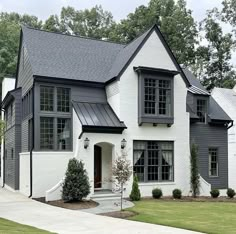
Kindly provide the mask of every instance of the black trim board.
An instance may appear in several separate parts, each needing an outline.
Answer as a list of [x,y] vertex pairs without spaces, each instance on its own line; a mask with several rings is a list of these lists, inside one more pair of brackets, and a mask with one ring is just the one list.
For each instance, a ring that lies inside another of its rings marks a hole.
[[139,72],[143,73],[141,72],[148,73],[157,73],[170,75],[174,76],[180,73],[179,71],[165,69],[159,68],[148,67],[138,66],[140,67],[135,67],[133,68],[135,72]]
[[[169,46],[163,35],[157,25],[155,24],[150,30],[144,39],[140,44],[136,50],[119,73],[117,77],[115,78],[119,79],[129,65],[148,39],[154,30],[156,32],[166,50],[171,59],[174,64],[176,68],[179,72],[185,83],[187,87],[190,87],[191,85],[189,82],[177,60]],[[111,82],[108,81],[114,81],[114,77],[107,81],[107,84]]]
[[93,126],[85,125],[87,126],[82,126],[82,132],[93,133],[100,133],[117,134],[122,134],[123,130],[127,128],[128,127],[113,127],[97,126]]

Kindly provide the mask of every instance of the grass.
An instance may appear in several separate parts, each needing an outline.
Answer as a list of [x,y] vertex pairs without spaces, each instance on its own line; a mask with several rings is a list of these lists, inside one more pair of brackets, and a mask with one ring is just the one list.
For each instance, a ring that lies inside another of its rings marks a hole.
[[135,203],[134,207],[128,209],[126,210],[137,212],[138,214],[129,218],[131,220],[163,225],[186,229],[212,234],[236,234],[236,203],[222,202],[196,202],[164,201],[151,199],[149,200],[143,200]]
[[20,224],[12,221],[1,218],[0,219],[0,234],[14,234],[18,233],[31,234],[48,234],[52,232],[49,232],[39,229],[29,226]]

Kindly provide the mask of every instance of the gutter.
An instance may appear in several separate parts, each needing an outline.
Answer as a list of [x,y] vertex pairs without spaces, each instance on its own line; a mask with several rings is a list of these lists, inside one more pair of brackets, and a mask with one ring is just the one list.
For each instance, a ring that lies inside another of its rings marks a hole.
[[34,115],[35,107],[34,109],[35,104],[34,106],[35,94],[35,81],[33,82],[32,93],[32,146],[30,152],[30,193],[29,198],[31,198],[33,193],[33,154],[35,138],[35,134],[34,121]]
[[233,125],[234,120],[233,122],[233,120],[229,122],[231,123],[228,125],[227,130],[231,128]]

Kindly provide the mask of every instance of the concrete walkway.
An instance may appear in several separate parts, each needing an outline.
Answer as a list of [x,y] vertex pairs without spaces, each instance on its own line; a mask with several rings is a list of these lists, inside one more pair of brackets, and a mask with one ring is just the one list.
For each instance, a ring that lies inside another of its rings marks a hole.
[[[93,208],[85,209],[83,211],[88,213],[97,214],[107,213],[109,212],[120,211],[120,199],[106,199],[108,200],[92,199],[96,202],[100,204],[98,206]],[[132,201],[128,201],[124,199],[123,200],[123,209],[129,208],[134,206],[134,203],[130,202]]]
[[96,215],[80,211],[69,210],[56,207],[41,203],[27,198],[17,193],[10,192],[4,189],[0,189],[0,217],[2,217],[20,223],[29,225],[56,233],[65,234],[138,234],[142,234],[146,233],[151,234],[194,234],[195,232],[163,226],[144,223],[125,220]]

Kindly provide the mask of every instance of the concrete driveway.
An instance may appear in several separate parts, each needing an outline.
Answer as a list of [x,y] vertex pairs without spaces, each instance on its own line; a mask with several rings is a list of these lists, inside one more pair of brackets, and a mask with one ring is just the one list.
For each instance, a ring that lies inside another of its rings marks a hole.
[[87,234],[145,234],[143,233],[154,234],[192,234],[197,233],[190,231],[157,225],[112,218],[108,217],[91,214],[85,212],[79,211],[68,210],[61,208],[55,207],[34,201],[25,197],[17,192],[10,192],[5,189],[0,189],[0,217],[2,217],[20,223],[25,224],[60,234],[79,234],[77,233]]

